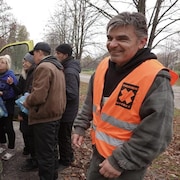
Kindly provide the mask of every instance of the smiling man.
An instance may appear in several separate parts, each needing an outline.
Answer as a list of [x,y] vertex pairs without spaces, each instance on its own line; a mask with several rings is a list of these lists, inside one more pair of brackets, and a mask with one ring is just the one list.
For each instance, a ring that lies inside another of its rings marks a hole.
[[148,167],[154,159],[166,149],[172,138],[172,129],[174,104],[173,93],[171,85],[177,78],[176,74],[159,63],[155,54],[151,53],[150,49],[145,47],[148,37],[148,32],[145,18],[143,14],[134,12],[135,13],[123,12],[111,19],[107,26],[107,46],[110,56],[101,61],[90,80],[87,96],[81,111],[77,116],[74,122],[73,144],[79,148],[82,144],[86,130],[92,125],[91,134],[93,149],[93,153],[87,175],[87,180],[95,180],[93,179],[104,180],[110,179],[119,180],[142,180]]

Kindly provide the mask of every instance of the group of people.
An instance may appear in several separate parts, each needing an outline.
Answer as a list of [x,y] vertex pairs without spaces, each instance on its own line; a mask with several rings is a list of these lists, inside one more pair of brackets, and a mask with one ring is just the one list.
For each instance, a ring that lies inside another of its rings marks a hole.
[[[15,95],[30,92],[22,106],[28,109],[28,115],[21,112],[19,115],[25,146],[23,153],[26,154],[31,153],[31,162],[29,158],[21,169],[25,171],[34,168],[38,168],[39,176],[40,180],[54,180],[58,178],[58,168],[63,169],[71,164],[74,160],[74,156],[71,141],[78,149],[82,145],[86,130],[91,128],[91,135],[93,152],[87,174],[87,180],[105,180],[109,179],[120,180],[142,180],[147,169],[153,160],[165,150],[170,142],[172,137],[172,133],[174,102],[173,92],[171,87],[176,81],[178,77],[176,73],[162,65],[157,59],[156,55],[152,53],[150,49],[145,47],[148,37],[148,31],[145,16],[140,13],[135,13],[123,12],[111,19],[107,25],[107,42],[106,44],[109,56],[102,60],[99,64],[95,72],[90,78],[88,90],[82,109],[78,113],[79,99],[79,74],[81,70],[79,62],[72,57],[72,47],[68,44],[61,44],[57,47],[55,56],[51,56],[51,48],[47,43],[43,42],[37,43],[32,51],[25,55],[24,61],[24,66],[29,67],[27,64],[32,61],[30,70],[26,71],[26,79],[22,76],[18,83],[16,79],[2,71],[0,78],[4,76],[6,86],[9,86],[12,92],[10,97],[14,103]],[[11,132],[5,131],[1,132],[0,142],[3,146],[6,142],[2,135],[7,132],[9,140],[11,136],[13,141],[9,143],[8,148],[14,150],[14,132],[12,128]],[[7,127],[13,127],[12,124],[11,112],[2,122],[9,122]],[[0,72],[5,61],[0,60]],[[6,61],[6,71],[8,71],[8,66]],[[3,89],[2,97],[5,96]],[[30,61],[25,59],[30,57]]]
[[[4,93],[2,97],[5,103],[6,102],[4,96],[12,97],[10,104],[12,109],[14,106],[14,102],[18,95],[23,95],[28,92],[29,94],[24,103],[23,106],[28,109],[28,114],[24,112],[20,111],[18,115],[18,119],[20,122],[20,130],[22,134],[24,142],[23,155],[30,155],[30,158],[27,158],[20,168],[21,171],[30,171],[39,168],[39,175],[40,179],[57,179],[58,175],[58,168],[64,168],[69,166],[74,160],[73,151],[71,144],[71,136],[73,121],[78,111],[79,101],[79,91],[80,79],[79,74],[81,70],[79,61],[74,59],[72,55],[72,47],[68,44],[60,44],[56,49],[55,57],[51,55],[51,50],[49,44],[42,42],[37,43],[32,51],[25,54],[22,64],[23,66],[23,70],[18,81],[10,68],[10,61],[10,57],[6,55],[1,57],[0,60],[8,72],[2,71],[0,79],[8,88],[0,90]],[[8,110],[8,117],[2,117],[0,122],[5,124],[1,124],[0,139],[0,146],[1,154],[5,152],[5,153],[2,157],[3,160],[10,160],[15,154],[15,135],[13,127],[13,109],[11,115]],[[10,95],[4,90],[9,89],[12,91]],[[8,140],[4,137],[7,133]],[[9,61],[5,61],[7,56]],[[57,149],[57,144],[59,144],[59,149]],[[9,135],[13,134],[13,138]]]

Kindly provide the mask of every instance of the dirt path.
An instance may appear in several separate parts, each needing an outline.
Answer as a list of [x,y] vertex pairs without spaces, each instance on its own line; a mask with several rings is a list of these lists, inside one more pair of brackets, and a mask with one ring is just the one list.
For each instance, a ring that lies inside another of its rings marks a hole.
[[[14,158],[9,161],[3,161],[3,166],[4,168],[1,180],[39,180],[37,171],[31,172],[20,172],[19,168],[25,160],[28,157],[26,157],[22,155],[23,143],[22,136],[19,130],[19,122],[14,122],[14,125],[16,133],[16,148],[17,152]],[[87,133],[85,137],[85,142],[82,148],[78,150],[76,148],[75,155],[75,161],[70,167],[60,172],[59,170],[59,175],[58,180],[86,180],[86,171],[89,165],[89,162],[92,150],[91,147],[91,142],[89,133],[87,130]],[[164,161],[162,165],[159,164],[160,168],[161,166],[161,171],[160,171],[155,168],[155,170],[151,168],[148,171],[144,180],[166,180],[170,179],[165,177],[166,175],[164,172],[168,171],[169,167],[163,167]],[[174,158],[173,154],[171,152],[171,158]],[[173,180],[177,180],[177,178],[173,178]],[[169,148],[172,149],[172,147]]]
[[19,130],[19,122],[14,122],[14,126],[16,135],[16,153],[15,157],[12,158],[14,159],[7,161],[3,161],[3,169],[2,180],[38,180],[37,172],[34,172],[22,173],[19,169],[22,163],[25,161],[26,158],[27,157],[22,155],[22,150],[24,146],[22,136]]
[[[2,161],[3,163],[3,171],[1,180],[39,180],[37,171],[29,172],[21,172],[19,169],[22,164],[28,156],[24,156],[22,155],[22,151],[24,146],[21,132],[19,130],[19,122],[15,121],[14,123],[14,127],[16,135],[16,155],[11,160],[7,161]],[[75,161],[73,165],[62,172],[59,171],[59,175],[58,180],[86,180],[84,171],[86,171],[87,167],[87,165],[89,162],[91,151],[92,150],[85,145],[81,150],[75,152]],[[91,141],[90,143],[89,135],[88,137],[89,141],[86,141],[89,146],[91,146]],[[3,155],[2,153],[0,157]]]

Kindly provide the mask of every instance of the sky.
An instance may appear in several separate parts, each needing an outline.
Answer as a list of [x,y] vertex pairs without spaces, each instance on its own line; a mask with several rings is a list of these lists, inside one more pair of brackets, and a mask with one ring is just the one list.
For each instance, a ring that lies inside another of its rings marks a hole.
[[56,4],[57,0],[48,0],[50,1],[42,0],[33,0],[29,1],[25,0],[5,0],[5,1],[9,7],[10,6],[12,9],[11,11],[18,23],[19,23],[26,26],[27,30],[30,34],[30,39],[35,41],[34,42],[36,43],[43,40],[42,38],[43,36],[44,30],[43,30],[48,20],[51,16],[53,13],[56,6]]
[[[25,25],[30,35],[30,39],[34,41],[35,44],[40,41],[43,41],[44,29],[45,27],[48,23],[48,21],[50,18],[54,13],[57,8],[57,2],[61,2],[61,0],[33,0],[29,1],[25,0],[4,0],[12,9],[11,11],[18,23],[22,24],[20,25]],[[155,0],[149,0],[148,3],[148,7],[150,7],[154,6]],[[99,37],[102,39],[100,35]]]

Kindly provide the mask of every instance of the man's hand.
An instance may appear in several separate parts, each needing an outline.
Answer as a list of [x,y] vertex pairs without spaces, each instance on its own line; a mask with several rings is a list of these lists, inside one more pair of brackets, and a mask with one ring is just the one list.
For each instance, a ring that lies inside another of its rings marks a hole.
[[23,121],[23,117],[22,116],[18,114],[18,121]]
[[104,177],[109,178],[116,178],[120,176],[121,174],[122,173],[114,168],[113,167],[106,158],[101,164],[98,165],[101,167],[99,171],[101,175],[102,174]]
[[72,137],[72,142],[76,147],[80,148],[84,140],[84,137],[78,134],[73,134]]
[[0,96],[4,95],[3,94],[3,91],[0,91]]

